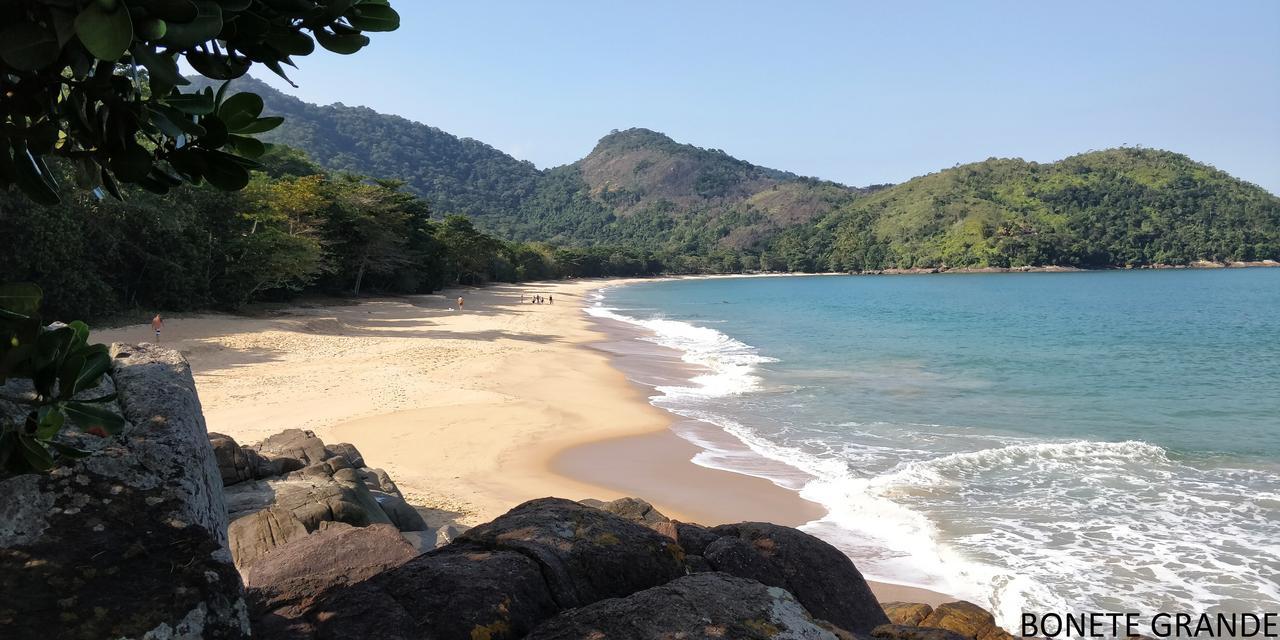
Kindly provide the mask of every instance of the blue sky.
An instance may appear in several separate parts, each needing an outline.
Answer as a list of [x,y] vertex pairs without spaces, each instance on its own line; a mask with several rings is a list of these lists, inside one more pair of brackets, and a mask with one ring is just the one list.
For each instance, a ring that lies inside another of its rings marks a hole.
[[838,2],[588,1],[454,2],[392,0],[404,19],[400,32],[374,35],[374,44],[351,58],[318,51],[290,74],[301,87],[294,90],[264,71],[255,75],[310,102],[361,104],[475,138],[544,168],[577,160],[611,129],[641,126],[664,132],[679,141],[720,149],[754,163],[854,185],[893,182],[994,155],[1049,162],[1079,152],[1128,144],[1175,150],[1280,193],[1280,1],[1120,2]]

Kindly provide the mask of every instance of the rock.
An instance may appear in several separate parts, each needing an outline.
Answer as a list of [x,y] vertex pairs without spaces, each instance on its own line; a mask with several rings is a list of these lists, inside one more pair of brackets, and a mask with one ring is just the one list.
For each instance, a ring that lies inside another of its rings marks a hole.
[[120,436],[98,440],[94,454],[46,473],[0,478],[0,638],[246,638],[250,632],[239,578],[226,548],[227,519],[220,475],[188,364],[177,352],[151,345],[113,345],[111,376],[119,401],[102,406],[120,411],[128,423]]
[[408,504],[400,497],[378,491],[370,491],[370,493],[394,525],[402,532],[414,532],[427,530],[428,526],[418,511]]
[[975,604],[965,601],[944,603],[936,607],[930,615],[920,622],[920,626],[938,628],[948,630],[969,638],[981,640],[999,640],[1008,634],[996,625],[993,615]]
[[917,626],[933,612],[933,608],[927,604],[918,603],[888,602],[881,605],[887,617],[893,625]]
[[253,565],[257,560],[277,547],[316,531],[326,522],[340,522],[359,527],[380,523],[388,524],[392,522],[362,482],[358,481],[351,469],[335,472],[334,477],[322,476],[315,480],[275,480],[241,483],[228,488],[228,513],[235,517],[230,526],[230,546],[236,567],[243,572]]
[[255,635],[266,639],[355,638],[479,638],[501,640],[521,638],[535,625],[558,611],[536,562],[518,552],[488,550],[465,545],[453,545],[378,571],[368,579],[344,580],[337,574],[326,574],[296,590],[302,597],[264,596],[270,591],[255,573],[251,578]]
[[351,467],[361,468],[366,466],[363,456],[355,446],[349,443],[340,443],[325,446],[331,456],[342,456],[349,462]]
[[458,528],[452,525],[446,525],[433,529],[429,528],[418,531],[402,531],[402,536],[421,553],[427,552],[447,545],[460,535]]
[[945,629],[899,624],[887,624],[879,626],[872,630],[871,635],[876,638],[882,638],[888,640],[966,640],[967,637]]
[[250,603],[255,613],[292,606],[335,586],[359,582],[391,568],[401,565],[418,555],[392,525],[377,524],[359,528],[341,523],[332,524],[310,536],[270,553],[248,571],[245,582],[250,596]]
[[356,470],[362,481],[371,489],[380,491],[403,498],[403,496],[398,488],[385,471],[381,469],[372,469],[365,468]]
[[648,526],[654,524],[671,522],[668,518],[646,501],[636,498],[626,497],[609,502],[603,502],[596,500],[582,501],[583,504],[609,512],[631,521]]
[[233,438],[222,434],[209,433],[209,441],[214,453],[216,463],[224,486],[231,485],[254,478],[256,470],[251,460]]
[[707,528],[699,525],[680,522],[675,522],[675,539],[685,550],[687,554],[700,555],[704,554],[707,546],[721,537]]
[[288,543],[305,538],[309,535],[307,528],[290,510],[279,507],[271,507],[237,519],[230,524],[229,533],[230,549],[237,568],[247,577],[246,570],[259,559],[275,549]]
[[265,457],[272,458],[285,457],[295,459],[302,462],[304,466],[320,462],[328,457],[325,445],[313,432],[299,429],[288,429],[282,432],[266,438],[254,448]]
[[624,598],[609,599],[566,612],[542,624],[527,636],[527,640],[569,640],[598,639],[619,640],[699,639],[772,640],[836,640],[837,636],[820,626],[790,593],[782,589],[721,573],[704,573],[680,578],[663,585],[644,590]]
[[544,498],[523,503],[490,523],[480,525],[461,535],[451,546],[464,543],[496,551],[516,551],[536,560],[540,566],[556,603],[562,608],[578,607],[606,598],[623,596],[667,582],[684,574],[683,551],[675,542],[645,527],[601,510],[558,498]]
[[850,559],[834,547],[808,534],[792,528],[765,523],[743,523],[712,528],[711,532],[722,537],[707,546],[702,554],[715,570],[757,580],[767,585],[787,589],[812,615],[853,633],[866,634],[876,627],[889,621],[867,584]]

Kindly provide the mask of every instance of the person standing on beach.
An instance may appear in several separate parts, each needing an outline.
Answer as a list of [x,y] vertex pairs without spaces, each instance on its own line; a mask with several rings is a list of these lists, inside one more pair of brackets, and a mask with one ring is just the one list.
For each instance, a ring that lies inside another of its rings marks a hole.
[[554,297],[552,296],[548,296],[548,303],[550,304],[554,304]]
[[457,304],[458,310],[462,310],[462,309],[464,305],[464,300],[462,296],[457,297]]
[[161,315],[157,313],[150,322],[155,333],[155,341],[158,345],[160,341],[161,330],[164,324]]

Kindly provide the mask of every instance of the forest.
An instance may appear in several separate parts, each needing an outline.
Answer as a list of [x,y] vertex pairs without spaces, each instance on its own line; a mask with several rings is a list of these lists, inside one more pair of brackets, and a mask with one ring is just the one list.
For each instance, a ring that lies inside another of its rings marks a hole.
[[[183,186],[160,196],[138,188],[126,188],[122,201],[66,186],[59,205],[38,205],[15,190],[0,192],[0,235],[7,249],[0,253],[0,282],[34,282],[45,291],[43,303],[46,317],[99,319],[134,310],[242,309],[253,302],[283,300],[303,292],[356,296],[364,293],[423,294],[449,286],[552,278],[646,275],[672,270],[649,252],[619,247],[560,248],[541,243],[508,242],[479,231],[465,215],[437,216],[426,201],[404,191],[400,182],[321,170],[300,151],[275,145],[258,161],[262,166],[242,191],[224,191],[208,186]],[[75,185],[70,167],[54,162],[63,185]]]

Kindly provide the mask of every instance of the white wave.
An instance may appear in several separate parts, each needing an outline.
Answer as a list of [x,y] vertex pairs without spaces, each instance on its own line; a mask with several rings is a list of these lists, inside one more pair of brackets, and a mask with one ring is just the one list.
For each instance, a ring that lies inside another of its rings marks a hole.
[[707,371],[690,379],[691,386],[659,386],[656,391],[668,398],[693,397],[709,398],[729,396],[759,390],[762,381],[756,373],[757,365],[777,361],[758,354],[754,348],[719,331],[685,322],[658,317],[640,319],[621,314],[615,309],[605,307],[599,299],[584,310],[593,317],[609,319],[641,327],[652,333],[643,339],[679,352],[683,361]]

